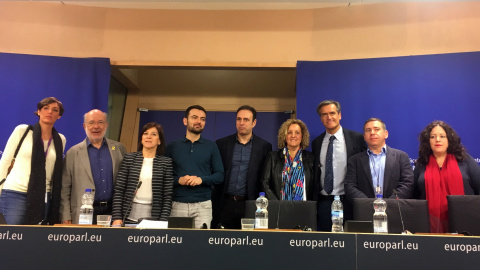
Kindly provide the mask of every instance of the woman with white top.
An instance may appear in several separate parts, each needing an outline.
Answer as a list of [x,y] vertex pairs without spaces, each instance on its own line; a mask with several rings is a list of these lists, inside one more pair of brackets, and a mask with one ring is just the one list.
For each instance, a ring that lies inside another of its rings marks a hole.
[[[57,132],[54,127],[55,122],[60,119],[64,112],[63,104],[53,96],[44,99],[37,104],[37,109],[34,113],[39,117],[39,121],[34,125],[20,125],[16,127],[8,140],[0,162],[0,179],[4,179],[3,186],[0,182],[0,211],[4,216],[7,224],[18,225],[54,224],[59,222],[60,191],[61,187],[63,160],[63,153],[66,141],[65,137]],[[14,159],[14,165],[8,174],[9,167]],[[16,158],[14,156],[18,146],[20,146]],[[20,142],[23,136],[24,140]]]
[[[172,204],[173,182],[173,166],[170,158],[163,156],[165,149],[164,133],[161,125],[153,122],[147,124],[143,127],[139,141],[138,152],[126,154],[123,160],[118,173],[115,185],[115,190],[113,200],[113,221],[112,225],[122,225],[122,219],[126,217],[125,223],[137,223],[140,218],[151,218],[159,220],[166,221],[170,214]],[[135,192],[141,180],[141,184],[136,193]],[[132,205],[131,209],[129,209],[130,202]]]

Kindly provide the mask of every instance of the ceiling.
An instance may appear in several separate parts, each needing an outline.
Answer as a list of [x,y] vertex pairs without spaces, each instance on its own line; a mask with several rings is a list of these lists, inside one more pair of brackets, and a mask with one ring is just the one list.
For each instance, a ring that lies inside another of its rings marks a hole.
[[[297,9],[308,9],[323,8],[377,3],[400,2],[459,2],[465,0],[256,0],[167,0],[150,0],[128,1],[113,1],[109,0],[99,1],[68,1],[41,1],[44,2],[57,3],[65,5],[74,5],[89,6],[111,8],[146,9],[171,9],[194,10],[266,10]],[[480,1],[478,0],[469,0],[472,1]]]

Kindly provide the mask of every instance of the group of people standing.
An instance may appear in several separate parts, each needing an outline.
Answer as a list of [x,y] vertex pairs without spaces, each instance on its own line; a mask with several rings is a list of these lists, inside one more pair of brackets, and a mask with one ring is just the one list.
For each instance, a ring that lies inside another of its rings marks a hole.
[[63,104],[52,96],[39,102],[35,113],[40,119],[34,126],[20,125],[13,132],[8,141],[0,163],[0,179],[4,179],[1,184],[0,209],[8,224],[77,224],[81,198],[86,189],[94,190],[94,223],[97,215],[112,214],[113,224],[136,223],[142,218],[166,220],[170,217],[194,217],[196,228],[219,228],[240,229],[240,219],[245,216],[245,200],[255,200],[262,190],[270,200],[304,200],[317,201],[318,230],[327,231],[331,229],[330,208],[335,195],[339,195],[344,205],[344,216],[346,220],[353,218],[353,198],[372,198],[379,194],[389,197],[428,199],[431,232],[448,232],[448,218],[447,195],[479,194],[480,184],[480,168],[473,158],[467,154],[454,130],[442,121],[433,121],[420,134],[419,158],[413,172],[407,153],[385,145],[388,134],[385,123],[377,118],[370,118],[364,123],[363,134],[343,128],[339,123],[342,117],[340,103],[332,100],[321,101],[316,110],[326,131],[312,141],[312,152],[307,151],[310,139],[307,126],[300,119],[290,119],[283,123],[278,132],[278,150],[272,152],[272,145],[252,132],[257,123],[255,108],[247,105],[239,107],[236,114],[236,133],[213,142],[200,136],[206,124],[206,110],[198,105],[190,106],[185,112],[183,123],[186,127],[185,137],[166,145],[162,126],[153,122],[145,125],[139,135],[137,152],[128,153],[121,143],[105,138],[108,125],[106,113],[96,109],[84,114],[85,140],[70,148],[62,160],[66,139],[52,127],[64,112]]
[[[337,101],[327,100],[321,102],[316,109],[326,129],[326,131],[313,141],[313,148],[316,172],[313,181],[317,182],[316,187],[319,192],[315,192],[317,204],[319,230],[327,231],[331,228],[330,213],[330,207],[334,195],[339,195],[344,205],[344,216],[347,220],[353,217],[352,204],[354,198],[375,198],[378,193],[385,198],[426,199],[428,203],[430,224],[430,231],[434,233],[444,233],[449,231],[448,224],[448,212],[447,195],[478,195],[480,188],[480,167],[472,157],[468,155],[457,134],[449,125],[442,121],[434,121],[426,126],[419,136],[419,157],[413,170],[408,156],[405,152],[387,146],[386,141],[388,134],[385,123],[381,119],[373,118],[366,120],[363,127],[363,135],[359,133],[345,129],[340,125],[341,116],[341,107]],[[333,190],[330,186],[333,177]]]

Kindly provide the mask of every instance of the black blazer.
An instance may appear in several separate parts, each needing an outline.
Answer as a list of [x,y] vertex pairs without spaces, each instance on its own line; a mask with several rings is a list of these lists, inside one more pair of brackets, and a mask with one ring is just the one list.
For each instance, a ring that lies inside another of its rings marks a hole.
[[[465,195],[479,195],[480,191],[480,167],[476,161],[468,154],[463,161],[458,162],[458,166],[461,173],[464,187],[464,191]],[[425,180],[424,173],[425,175],[426,165],[416,164],[414,171],[414,188],[413,199],[426,199]]]
[[[320,193],[323,189],[321,185],[321,175],[320,154],[322,146],[322,143],[327,132],[324,132],[312,141],[312,149],[314,157],[314,173],[315,187],[314,200],[317,200]],[[362,134],[358,132],[346,129],[342,127],[345,140],[346,147],[347,153],[347,160],[354,155],[363,151],[366,151],[367,147]]]
[[[214,228],[218,224],[222,212],[224,196],[227,190],[229,183],[232,166],[231,165],[233,157],[234,148],[237,138],[237,133],[220,139],[216,141],[221,157],[225,173],[224,182],[213,187],[212,196],[212,210],[213,218],[212,223]],[[248,200],[254,200],[258,197],[261,186],[261,174],[264,162],[268,154],[272,149],[272,144],[253,134],[252,141],[252,148],[247,176],[247,182],[246,184],[247,192],[246,196]]]
[[[398,197],[402,199],[411,199],[413,192],[413,172],[408,155],[404,152],[387,146],[386,153],[386,157],[384,175],[384,198],[396,198],[393,192],[394,188],[398,193]],[[348,199],[352,202],[354,198],[375,198],[374,187],[369,162],[369,157],[366,150],[355,155],[348,160],[347,173],[345,179],[345,192]]]
[[[130,204],[133,199],[134,193],[138,184],[141,170],[143,163],[143,153],[140,151],[133,153],[127,153],[124,157],[119,169],[116,181],[113,201],[112,220],[122,219],[125,214],[128,218],[130,211],[126,212]],[[152,182],[152,195],[153,197],[151,217],[165,222],[170,215],[172,205],[173,183],[173,164],[170,158],[163,156],[156,155],[153,161]]]
[[[279,149],[270,153],[265,163],[262,177],[263,189],[265,191],[267,199],[272,200],[277,200],[281,199],[282,176],[282,172],[284,167],[285,160],[285,156],[283,153],[283,149]],[[310,151],[302,150],[302,159],[304,167],[305,172],[306,190],[306,200],[313,200],[313,196],[315,189],[315,183],[313,180],[313,155]]]
[[[252,148],[247,176],[247,193],[246,195],[248,200],[254,200],[258,197],[261,184],[260,179],[264,162],[269,152],[272,151],[272,144],[253,134],[252,141]],[[212,199],[216,202],[220,202],[227,189],[232,167],[231,165],[233,157],[234,148],[237,138],[236,132],[235,134],[219,139],[216,142],[219,149],[223,164],[225,173],[224,182],[215,186],[212,195]]]

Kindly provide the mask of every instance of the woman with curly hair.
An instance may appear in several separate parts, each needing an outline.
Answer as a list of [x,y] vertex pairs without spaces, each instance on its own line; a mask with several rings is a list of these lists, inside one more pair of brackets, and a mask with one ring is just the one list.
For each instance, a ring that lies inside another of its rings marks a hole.
[[432,121],[420,134],[419,156],[414,171],[414,198],[427,199],[428,203],[430,220],[430,229],[432,233],[441,233],[448,232],[448,210],[447,195],[475,195],[479,194],[480,180],[480,167],[472,157],[468,155],[457,134],[449,125],[442,121]]
[[268,199],[279,200],[312,200],[314,191],[313,170],[313,154],[305,149],[309,143],[309,133],[306,125],[300,119],[290,119],[283,123],[279,130],[278,137],[278,145],[280,149],[269,154],[265,163],[262,177],[263,189]]

